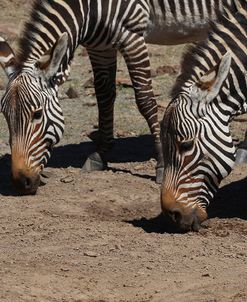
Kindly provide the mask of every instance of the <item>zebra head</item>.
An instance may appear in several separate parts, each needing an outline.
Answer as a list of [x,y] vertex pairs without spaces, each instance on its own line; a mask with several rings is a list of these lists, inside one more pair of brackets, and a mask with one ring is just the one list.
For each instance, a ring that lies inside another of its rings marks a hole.
[[64,121],[62,111],[59,104],[57,96],[57,86],[53,81],[67,47],[67,34],[59,39],[50,56],[46,58],[25,66],[23,63],[18,61],[9,45],[1,37],[0,42],[0,62],[8,78],[8,82],[6,90],[1,102],[1,110],[8,124],[11,150],[12,168],[12,179],[15,186],[21,194],[35,194],[40,182],[40,174],[48,160],[53,146],[58,143],[63,134],[64,126]]
[[226,79],[230,71],[231,57],[228,53],[222,57],[221,62],[206,74],[203,75],[198,82],[193,82],[187,83],[178,95],[172,101],[166,110],[162,124],[162,142],[164,157],[164,176],[161,193],[161,204],[163,212],[168,213],[179,227],[183,230],[198,230],[200,225],[207,217],[206,208],[214,196],[222,179],[229,174],[233,166],[235,158],[235,150],[229,128],[229,121],[230,117],[226,115],[227,109],[220,99],[219,94],[222,89],[223,81],[227,86]]

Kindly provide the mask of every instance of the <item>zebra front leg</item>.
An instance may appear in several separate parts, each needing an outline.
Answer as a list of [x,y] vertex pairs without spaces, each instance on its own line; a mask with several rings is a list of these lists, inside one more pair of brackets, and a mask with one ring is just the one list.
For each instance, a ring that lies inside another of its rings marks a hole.
[[157,163],[156,168],[156,182],[161,183],[163,178],[164,164],[163,160],[163,156],[160,138],[160,126],[158,120],[158,116],[157,103],[155,99],[152,87],[149,57],[147,47],[143,37],[138,35],[139,34],[131,33],[122,44],[120,50],[126,62],[133,85],[137,105],[140,112],[146,120],[150,129],[151,133],[154,137],[155,143],[155,147]]
[[115,82],[116,76],[116,62],[117,54],[116,50],[111,49],[106,51],[88,50],[89,55],[93,70],[94,76],[94,82],[97,101],[98,105],[99,115],[98,119],[99,129],[96,142],[97,147],[95,152],[88,157],[82,168],[83,171],[101,171],[107,169],[107,162],[105,158],[106,152],[112,147],[113,143],[113,115],[114,103],[116,96],[116,86]]

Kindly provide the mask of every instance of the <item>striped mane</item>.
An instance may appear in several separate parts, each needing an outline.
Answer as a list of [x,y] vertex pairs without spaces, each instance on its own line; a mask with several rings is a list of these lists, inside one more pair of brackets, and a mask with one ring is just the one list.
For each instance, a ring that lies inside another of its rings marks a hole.
[[[38,24],[42,24],[42,20],[40,14],[40,12],[44,11],[44,6],[47,5],[51,5],[52,1],[46,0],[34,0],[30,11],[30,15],[24,26],[21,36],[18,42],[17,61],[21,64],[27,60],[28,60],[31,53],[32,53],[34,42],[36,42],[37,43],[34,38],[36,34],[46,35],[37,30],[37,26]],[[45,53],[46,49],[43,49],[44,54]],[[37,44],[42,47],[41,43]]]
[[[228,13],[225,9],[225,13],[220,15],[217,22],[210,22],[210,30],[208,40],[200,42],[195,46],[191,46],[183,56],[181,63],[181,74],[177,78],[175,83],[171,91],[171,96],[172,98],[176,97],[181,90],[182,85],[186,82],[192,80],[199,80],[202,75],[208,71],[208,68],[212,68],[218,63],[220,59],[216,53],[214,53],[213,58],[216,62],[213,62],[207,58],[206,52],[210,49],[210,45],[209,41],[216,43],[218,48],[222,55],[226,52],[225,47],[218,41],[214,39],[214,34],[219,34],[219,36],[225,35],[227,43],[227,48],[231,50],[239,59],[245,60],[246,55],[236,43],[228,34],[224,29],[229,29],[231,33],[233,33],[235,37],[240,37],[241,40],[246,41],[242,43],[247,44],[246,38],[243,35],[242,40],[240,36],[242,34],[238,27],[238,23],[241,23],[242,28],[247,28],[247,18],[243,18],[242,12],[239,11],[239,7],[244,10],[245,16],[247,12],[247,4],[246,0],[235,0],[231,6]],[[208,67],[203,64],[204,59],[207,63]]]
[[[18,49],[16,58],[20,68],[32,68],[33,64],[37,66],[41,69],[46,69],[50,62],[52,55],[57,44],[64,33],[68,33],[67,46],[67,50],[63,56],[56,74],[53,78],[54,82],[58,85],[61,85],[67,78],[69,74],[71,61],[73,57],[75,48],[78,46],[79,36],[80,33],[78,28],[81,26],[82,20],[82,15],[79,9],[81,0],[64,0],[60,1],[50,0],[34,0],[31,10],[29,18],[25,24],[20,38],[18,42]],[[70,7],[70,1],[72,2]]]
[[66,69],[73,56],[74,51],[77,46],[76,39],[78,39],[79,32],[76,27],[81,25],[82,18],[81,13],[78,8],[81,2],[77,0],[73,0],[70,7],[70,1],[66,0],[61,1],[47,0],[34,0],[30,13],[30,16],[25,25],[18,43],[17,60],[20,65],[23,65],[27,62],[32,64],[44,56],[50,54],[63,32],[68,32],[68,44],[69,52],[65,56],[63,62],[63,69]]

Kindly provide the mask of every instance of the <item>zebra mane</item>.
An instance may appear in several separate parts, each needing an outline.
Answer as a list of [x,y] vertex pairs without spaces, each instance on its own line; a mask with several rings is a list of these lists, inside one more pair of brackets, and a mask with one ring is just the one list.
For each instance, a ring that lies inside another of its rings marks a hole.
[[[33,46],[33,42],[35,42],[35,36],[36,34],[40,35],[40,31],[37,29],[37,25],[41,23],[42,21],[40,13],[45,8],[43,7],[52,5],[52,1],[50,0],[33,0],[28,20],[25,23],[20,38],[19,37],[17,48],[18,46],[17,53],[17,61],[18,61],[20,65],[26,61],[32,53]],[[45,54],[46,49],[41,49],[43,50]]]
[[[246,0],[233,0],[231,5],[227,6],[228,12],[225,9],[225,12],[218,15],[218,21],[214,22],[210,22],[210,26],[208,39],[197,44],[189,47],[187,51],[184,54],[181,61],[181,72],[179,76],[178,76],[170,94],[171,98],[175,98],[181,90],[182,85],[186,82],[190,80],[194,81],[200,79],[201,75],[209,71],[207,67],[203,63],[202,57],[208,63],[209,68],[213,68],[215,64],[212,60],[208,60],[205,51],[210,51],[210,47],[209,42],[210,38],[214,39],[213,38],[214,33],[221,33],[223,28],[228,28],[234,25],[234,18],[239,22],[243,22],[247,25],[247,4]],[[223,56],[226,51],[223,45],[219,43],[217,46]],[[233,46],[231,48],[231,40],[227,45],[234,53],[238,53],[240,51]],[[214,56],[215,63],[218,63],[221,58]]]
[[174,111],[177,106],[172,102],[167,106],[163,120],[161,124],[161,137],[167,137],[168,133],[169,134],[173,136],[176,134],[175,131],[176,128],[172,126],[171,128],[171,123],[174,121],[172,117],[173,117]]

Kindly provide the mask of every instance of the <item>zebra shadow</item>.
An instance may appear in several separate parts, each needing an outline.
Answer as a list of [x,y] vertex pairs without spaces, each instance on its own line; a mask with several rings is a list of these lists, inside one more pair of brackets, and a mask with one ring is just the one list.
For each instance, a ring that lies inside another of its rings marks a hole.
[[11,158],[10,154],[6,154],[0,157],[0,194],[4,196],[9,196],[9,195],[13,196],[17,196],[18,195],[13,186],[11,180]]
[[[137,137],[119,138],[114,140],[114,145],[111,151],[108,152],[106,158],[108,162],[115,163],[138,162],[146,161],[154,156],[154,143],[152,135],[143,135]],[[92,142],[83,142],[79,144],[70,144],[56,147],[53,152],[52,157],[48,164],[49,167],[58,168],[66,168],[70,166],[77,168],[81,168],[86,159],[91,153],[95,152],[95,144]]]
[[[209,218],[223,218],[221,219],[230,218],[238,218],[242,219],[247,220],[247,177],[244,179],[230,183],[231,184],[226,185],[219,190],[215,198],[211,203],[207,211]],[[144,217],[140,219],[135,219],[124,222],[131,224],[135,227],[141,228],[148,233],[156,233],[160,234],[169,233],[182,233],[172,222],[169,218],[161,213],[153,217],[148,219]]]
[[182,231],[178,229],[178,227],[174,224],[170,218],[162,213],[161,213],[156,216],[151,218],[147,218],[143,217],[139,219],[127,220],[124,221],[125,223],[133,225],[135,227],[140,228],[143,230],[147,233],[155,233],[160,234],[169,233],[167,234],[183,233]]
[[233,218],[235,217],[247,220],[247,177],[231,183],[222,187],[218,192],[215,199],[211,203],[208,209],[209,218],[219,217],[220,218]]

